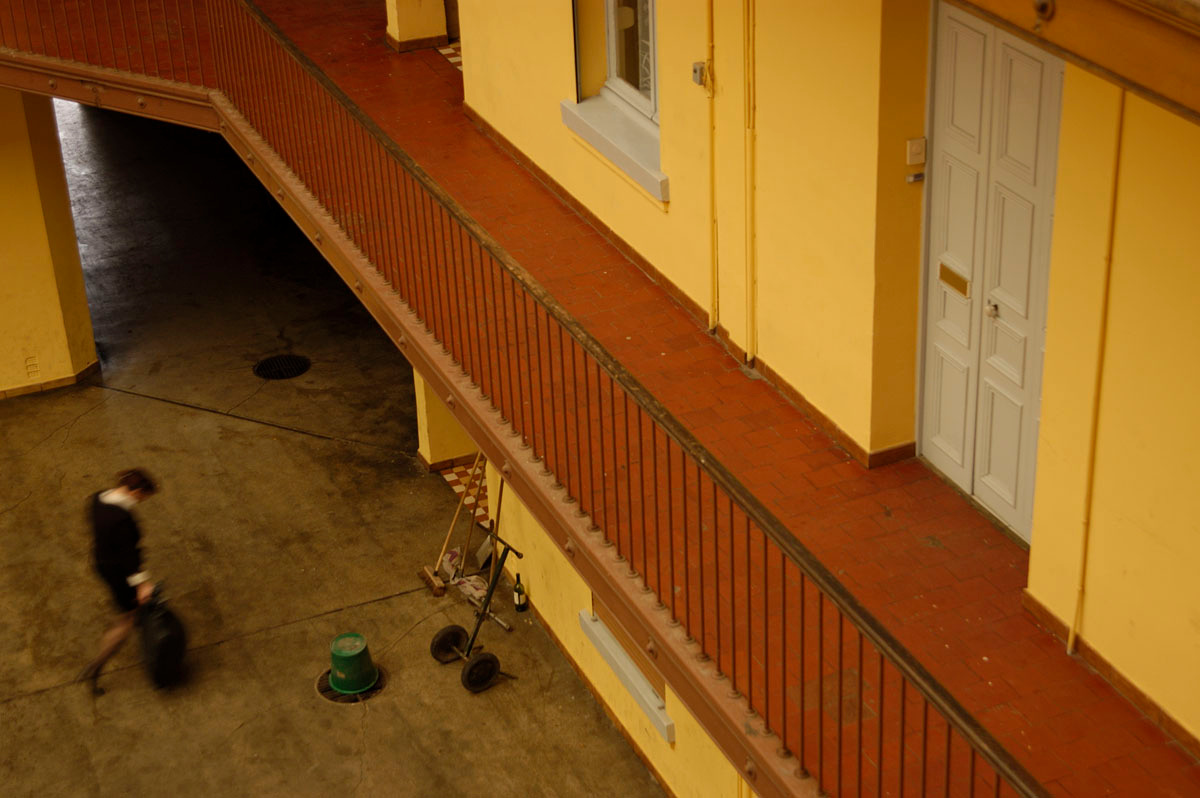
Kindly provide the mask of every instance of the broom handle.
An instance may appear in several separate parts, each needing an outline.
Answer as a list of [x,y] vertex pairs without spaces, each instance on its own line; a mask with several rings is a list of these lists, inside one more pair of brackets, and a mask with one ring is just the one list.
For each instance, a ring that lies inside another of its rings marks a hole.
[[[466,540],[463,547],[463,553],[459,563],[459,569],[456,573],[456,577],[465,574],[465,566],[467,554],[469,550],[474,524],[469,524],[467,534]],[[498,527],[498,517],[499,507],[502,502],[503,496],[504,482],[501,477],[498,499],[497,514],[490,519],[491,526],[492,530]],[[489,507],[489,515],[492,513]],[[483,487],[481,482],[480,491]]]
[[492,555],[489,561],[490,565],[489,570],[489,584],[495,577],[495,571],[497,566],[498,536],[498,532],[500,525],[500,515],[504,492],[504,482],[502,477],[501,481],[497,503],[496,515],[492,522],[490,531],[492,542]]
[[[474,522],[467,524],[466,539],[462,549],[458,564],[452,574],[452,578],[457,578],[465,573],[465,564],[466,558],[469,548]],[[485,486],[486,470],[486,459],[485,457],[483,474],[475,484],[475,491],[474,495],[477,501]]]
[[459,501],[457,508],[445,537],[443,545],[434,566],[433,571],[435,575],[437,574],[447,549],[454,529],[471,487],[475,480],[476,470],[483,452],[477,451],[474,462],[471,469],[470,476]]

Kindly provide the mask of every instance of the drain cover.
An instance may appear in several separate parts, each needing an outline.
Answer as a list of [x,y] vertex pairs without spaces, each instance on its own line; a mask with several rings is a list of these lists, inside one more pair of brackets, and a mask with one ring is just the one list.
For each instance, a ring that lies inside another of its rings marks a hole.
[[253,368],[253,373],[260,378],[270,380],[281,380],[294,378],[308,371],[311,365],[310,359],[300,355],[286,354],[268,357],[258,362]]
[[331,702],[343,704],[351,704],[363,702],[377,695],[385,687],[386,673],[382,667],[376,666],[378,670],[378,677],[374,685],[361,693],[353,694],[343,694],[332,688],[329,683],[330,671],[326,670],[316,681],[316,690],[321,697]]

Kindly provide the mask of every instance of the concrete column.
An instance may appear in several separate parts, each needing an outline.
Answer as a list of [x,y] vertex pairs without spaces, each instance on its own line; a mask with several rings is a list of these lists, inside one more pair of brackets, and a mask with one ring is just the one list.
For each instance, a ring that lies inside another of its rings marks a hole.
[[464,462],[469,465],[478,448],[440,398],[414,370],[413,375],[415,391],[419,441],[418,454],[424,464],[432,470],[437,470]]
[[445,0],[386,0],[387,18],[386,38],[389,45],[399,52],[444,45],[448,42]]
[[0,398],[67,385],[90,373],[98,364],[53,107],[49,98],[0,88],[0,229],[4,229],[0,239]]

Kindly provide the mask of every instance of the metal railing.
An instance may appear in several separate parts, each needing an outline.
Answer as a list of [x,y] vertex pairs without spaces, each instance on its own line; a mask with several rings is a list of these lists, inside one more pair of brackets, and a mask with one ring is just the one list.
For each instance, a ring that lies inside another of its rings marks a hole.
[[209,29],[206,0],[64,0],[4,0],[0,13],[0,29],[4,46],[15,50],[207,87],[216,87],[212,60],[209,56]]
[[201,85],[221,91],[275,150],[495,406],[640,579],[749,705],[803,773],[834,795],[1046,795],[1044,790],[856,600],[783,524],[253,4],[236,0],[77,0],[9,0],[0,28],[6,48]]

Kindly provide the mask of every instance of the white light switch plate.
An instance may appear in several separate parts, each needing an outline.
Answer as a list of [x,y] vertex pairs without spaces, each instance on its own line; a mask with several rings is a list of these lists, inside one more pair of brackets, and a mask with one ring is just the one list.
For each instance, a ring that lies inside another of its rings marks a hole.
[[917,165],[924,164],[926,160],[926,139],[922,137],[907,140],[906,145],[906,165]]

